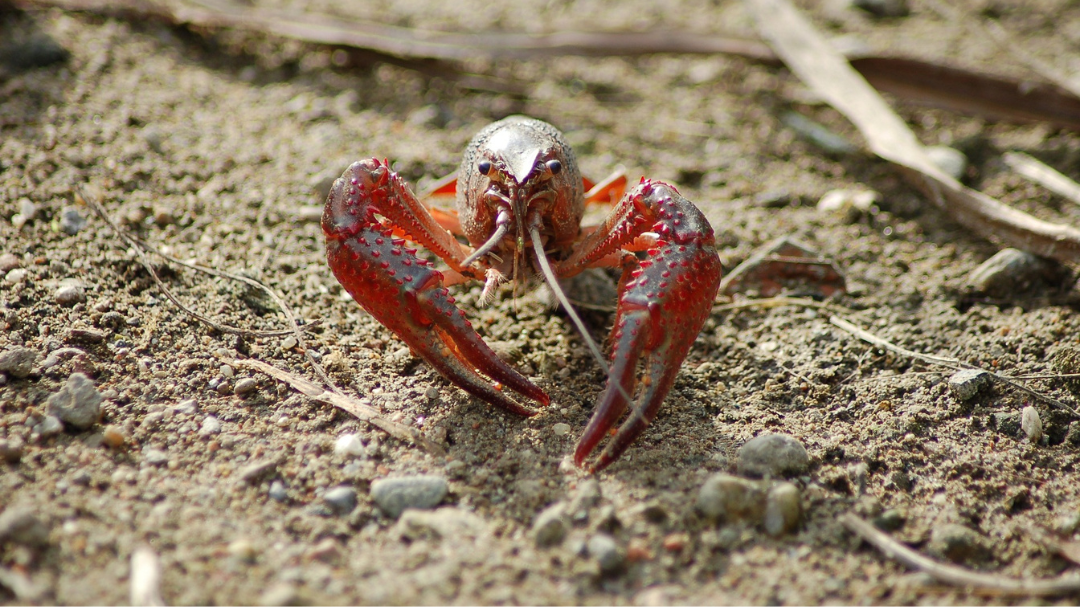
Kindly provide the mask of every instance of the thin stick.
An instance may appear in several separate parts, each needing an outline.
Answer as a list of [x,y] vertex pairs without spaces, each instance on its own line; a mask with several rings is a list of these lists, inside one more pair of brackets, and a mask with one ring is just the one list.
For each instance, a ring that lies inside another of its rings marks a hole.
[[310,398],[336,407],[360,419],[385,431],[392,436],[406,442],[410,442],[439,457],[446,457],[446,451],[440,446],[427,438],[417,429],[387,419],[381,416],[376,409],[348,396],[328,390],[307,379],[277,368],[264,362],[252,359],[239,359],[232,362],[235,366],[259,371],[287,384]]
[[798,298],[783,296],[775,296],[770,298],[758,299],[712,306],[712,312],[720,312],[756,308],[769,308],[789,306],[795,306],[825,310],[835,313],[848,313],[852,311],[837,305],[806,298]]
[[1003,157],[1004,162],[1018,174],[1075,203],[1080,205],[1080,184],[1034,158],[1026,154],[1017,152],[1007,152]]
[[1000,574],[987,574],[975,572],[961,567],[937,562],[904,545],[852,513],[846,513],[838,519],[847,529],[882,552],[886,556],[912,569],[924,572],[940,582],[951,585],[1012,594],[1040,596],[1053,596],[1080,592],[1080,576],[1073,575],[1050,579],[1020,579],[1007,577]]
[[990,371],[958,359],[926,354],[907,349],[887,341],[837,316],[831,316],[829,320],[831,324],[850,333],[863,340],[874,345],[901,355],[955,370],[970,369],[982,371],[997,381],[1019,390],[1035,398],[1066,411],[1080,419],[1080,413],[1076,409],[1048,395],[1036,391],[1015,381],[1015,378]]
[[[531,83],[514,83],[464,72],[452,65],[433,66],[424,59],[459,60],[468,58],[531,59],[570,55],[601,56],[667,53],[725,54],[768,63],[779,62],[775,52],[759,41],[721,35],[671,31],[615,32],[565,31],[548,34],[496,31],[461,33],[425,31],[394,27],[339,15],[331,16],[220,2],[146,2],[139,0],[15,0],[18,6],[94,12],[134,20],[155,20],[197,27],[235,27],[319,44],[367,49],[384,54],[382,60],[429,75],[451,77],[460,87],[525,94]],[[1080,129],[1080,99],[1060,87],[983,74],[938,63],[894,56],[851,56],[852,64],[879,89],[910,101],[996,119],[1043,122],[1075,130]]]
[[[78,197],[88,205],[120,238],[129,244],[136,253],[140,262],[151,276],[159,289],[173,304],[192,317],[223,333],[247,336],[272,337],[287,335],[293,333],[293,329],[263,331],[242,328],[220,323],[200,314],[182,303],[178,299],[165,285],[145,254],[148,250],[162,257],[166,257],[148,245],[132,236],[115,224],[105,212],[99,201],[84,194],[80,186],[76,184],[74,188]],[[255,281],[250,281],[262,288],[267,288]],[[177,263],[190,267],[190,265],[176,260]],[[197,268],[204,272],[210,269]]]

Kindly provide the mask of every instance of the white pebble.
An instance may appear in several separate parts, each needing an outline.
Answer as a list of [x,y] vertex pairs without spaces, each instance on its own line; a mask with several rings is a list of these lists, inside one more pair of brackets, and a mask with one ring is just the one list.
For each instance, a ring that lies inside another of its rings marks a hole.
[[1023,409],[1021,419],[1021,427],[1030,442],[1034,444],[1039,442],[1043,436],[1043,429],[1042,422],[1037,409],[1029,405]]
[[230,379],[234,377],[234,371],[231,366],[226,364],[227,365],[221,365],[220,370],[221,375],[226,378]]
[[335,443],[334,450],[335,454],[345,456],[364,456],[366,452],[363,442],[357,434],[347,433],[338,437]]
[[553,433],[557,436],[563,436],[569,433],[571,429],[570,425],[565,423],[557,423],[552,426]]
[[287,351],[292,349],[296,347],[298,343],[297,339],[293,336],[289,336],[282,340],[280,347],[283,350]]

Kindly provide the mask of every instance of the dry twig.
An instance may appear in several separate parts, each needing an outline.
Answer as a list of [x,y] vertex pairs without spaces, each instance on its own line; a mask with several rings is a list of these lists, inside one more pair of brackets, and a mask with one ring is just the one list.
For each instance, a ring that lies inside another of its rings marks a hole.
[[982,237],[1062,261],[1080,262],[1080,230],[1070,226],[1046,222],[1007,206],[983,193],[967,188],[935,165],[910,129],[882,98],[787,0],[747,0],[747,4],[755,15],[760,29],[787,66],[804,82],[853,122],[866,139],[871,150],[877,155],[898,165],[912,182],[923,190],[938,207],[958,222]]
[[[385,60],[431,75],[457,74],[456,81],[461,87],[523,94],[529,83],[516,84],[481,75],[464,73],[450,64],[434,65],[420,61],[405,63],[395,58],[452,61],[481,57],[503,59],[530,59],[571,55],[595,56],[638,55],[657,53],[724,54],[770,63],[779,61],[775,53],[763,42],[714,34],[671,31],[618,32],[566,31],[544,34],[499,31],[495,32],[451,33],[400,28],[342,16],[334,16],[250,6],[221,0],[118,0],[14,0],[21,6],[87,11],[136,20],[158,20],[174,25],[214,28],[229,27],[295,39],[311,43],[368,50],[383,54]],[[1062,127],[1080,131],[1080,98],[1059,87],[1026,82],[905,57],[853,55],[850,63],[879,89],[908,100],[995,119],[1047,122]]]
[[897,354],[955,370],[966,369],[972,369],[984,372],[990,377],[997,381],[1019,390],[1033,397],[1070,413],[1080,419],[1080,413],[1074,408],[1050,396],[1034,390],[1018,382],[1012,377],[993,372],[963,361],[954,358],[925,354],[901,347],[871,333],[838,316],[831,316],[829,320],[831,324],[869,343]]
[[287,384],[312,399],[329,404],[351,414],[359,419],[379,428],[398,439],[416,444],[436,456],[445,457],[446,453],[442,447],[425,437],[418,429],[385,419],[376,409],[335,391],[328,391],[311,381],[257,360],[249,359],[239,359],[230,363],[236,366],[261,372]]
[[1034,158],[1026,154],[1017,152],[1007,152],[1003,157],[1004,162],[1018,174],[1075,203],[1080,205],[1080,184]]
[[886,556],[912,569],[924,572],[939,582],[984,591],[1033,596],[1055,596],[1080,592],[1080,576],[1074,575],[1050,579],[1017,579],[1000,575],[975,572],[961,567],[937,562],[904,545],[852,513],[846,513],[838,519],[847,529],[882,552]]

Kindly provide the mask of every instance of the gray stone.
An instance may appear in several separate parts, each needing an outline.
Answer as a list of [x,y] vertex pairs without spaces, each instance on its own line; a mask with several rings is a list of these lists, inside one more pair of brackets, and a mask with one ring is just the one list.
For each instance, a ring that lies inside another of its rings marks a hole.
[[270,460],[264,460],[255,462],[246,466],[239,471],[239,479],[243,482],[250,483],[277,469],[279,462],[275,459]]
[[57,417],[53,415],[47,415],[41,421],[33,427],[33,431],[43,437],[48,437],[60,434],[63,430],[63,422]]
[[9,542],[30,547],[39,547],[48,544],[49,529],[35,514],[33,509],[21,507],[9,507],[0,514],[0,544]]
[[488,526],[485,520],[472,512],[453,507],[443,507],[431,511],[410,509],[403,512],[394,528],[394,533],[398,536],[412,541],[429,539],[434,540],[448,540],[452,542],[476,539],[488,534]]
[[1017,436],[1021,429],[1021,418],[1019,414],[1011,412],[997,412],[990,415],[993,427],[1000,433],[1009,436]]
[[607,574],[615,573],[621,570],[625,563],[625,556],[619,548],[616,542],[610,535],[604,534],[597,534],[589,538],[586,545],[587,551],[590,557],[596,560],[602,573]]
[[202,422],[198,432],[200,436],[210,436],[221,432],[222,426],[220,420],[213,416],[207,416]]
[[717,474],[706,480],[699,492],[696,507],[704,516],[712,520],[727,521],[747,520],[756,523],[762,519],[766,494],[761,483],[725,474]]
[[336,455],[347,457],[360,457],[365,456],[367,452],[363,443],[359,436],[353,433],[346,433],[338,437],[335,442],[334,451]]
[[965,284],[966,288],[982,294],[997,298],[1009,299],[1037,284],[1054,281],[1056,276],[1062,272],[1058,263],[1042,258],[1028,252],[1006,247],[984,262],[970,274]]
[[11,253],[0,254],[0,273],[5,273],[9,271],[20,267],[22,262],[20,257]]
[[950,523],[935,526],[932,530],[927,549],[933,555],[959,563],[963,562],[976,563],[984,561],[988,558],[990,551],[986,541],[979,533],[962,525]]
[[398,518],[403,511],[408,508],[431,509],[439,505],[446,496],[449,489],[447,480],[443,477],[431,475],[414,476],[375,480],[371,486],[371,496],[382,512],[392,518]]
[[755,477],[777,477],[800,474],[806,471],[809,465],[809,457],[803,445],[793,437],[781,434],[770,434],[753,438],[741,447],[738,453],[737,469],[740,474]]
[[86,300],[85,289],[77,285],[68,284],[58,288],[54,294],[54,301],[61,306],[70,307],[83,302]]
[[243,378],[236,382],[234,389],[234,393],[238,395],[246,395],[256,390],[258,386],[257,380],[253,378]]
[[7,350],[0,354],[0,371],[16,378],[24,378],[28,376],[39,358],[39,354],[35,351],[24,347],[15,347]]
[[5,274],[5,281],[9,284],[19,284],[25,281],[29,274],[28,270],[24,268],[17,268],[11,270]]
[[69,207],[61,211],[60,224],[61,230],[70,235],[75,235],[86,225],[87,221],[81,214],[78,209]]
[[54,415],[67,424],[79,429],[85,429],[97,422],[101,414],[100,404],[103,399],[91,380],[81,373],[72,373],[61,390],[51,395],[47,401],[47,408],[50,414]]
[[322,498],[326,503],[336,514],[343,515],[351,513],[358,503],[357,494],[356,490],[352,487],[348,486],[338,486],[328,490],[323,494]]
[[565,537],[569,526],[567,518],[567,505],[563,502],[558,502],[546,508],[537,515],[532,526],[532,531],[537,546],[543,548],[551,547],[560,544]]
[[775,537],[794,531],[798,526],[801,519],[802,512],[800,491],[793,483],[783,482],[773,486],[766,496],[763,522],[766,532]]
[[989,384],[990,380],[990,375],[985,371],[978,369],[961,369],[948,378],[948,387],[955,398],[961,402],[969,400],[975,396],[983,387]]

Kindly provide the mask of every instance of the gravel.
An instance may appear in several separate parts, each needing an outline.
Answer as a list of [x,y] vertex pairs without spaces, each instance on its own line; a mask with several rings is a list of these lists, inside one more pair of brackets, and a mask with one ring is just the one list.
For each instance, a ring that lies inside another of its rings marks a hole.
[[205,437],[220,433],[222,429],[222,422],[213,416],[208,416],[202,420],[198,434]]
[[64,209],[61,213],[59,226],[61,230],[67,234],[71,235],[75,235],[86,225],[87,221],[77,209],[68,207]]
[[978,563],[987,561],[990,555],[985,538],[977,532],[965,526],[953,523],[947,523],[934,526],[931,532],[927,550],[932,555],[959,563]]
[[47,415],[33,427],[34,432],[43,437],[48,437],[57,435],[62,432],[64,427],[61,419],[53,415]]
[[334,445],[334,454],[346,457],[361,457],[367,454],[365,447],[361,439],[357,434],[351,433],[346,433],[337,438]]
[[17,436],[11,436],[5,439],[0,439],[0,462],[14,463],[20,461],[25,451],[25,444],[23,440]]
[[244,378],[237,381],[234,388],[234,393],[237,395],[247,395],[255,391],[258,386],[257,380],[253,378]]
[[46,545],[49,540],[49,528],[35,514],[33,509],[24,507],[9,507],[0,514],[0,545],[7,542],[32,547],[40,547]]
[[70,284],[59,287],[54,294],[54,301],[61,306],[70,307],[86,301],[85,289],[79,286]]
[[29,375],[40,356],[37,352],[31,349],[23,347],[16,347],[6,350],[0,354],[0,371],[16,378],[24,378]]
[[288,498],[286,488],[283,482],[279,480],[276,480],[271,483],[268,493],[270,498],[278,502],[285,502]]
[[532,527],[532,531],[536,545],[541,548],[548,548],[560,544],[566,536],[569,526],[567,514],[567,504],[563,502],[557,502],[542,510],[536,517]]
[[782,434],[770,434],[756,437],[748,441],[738,452],[737,470],[740,474],[753,477],[778,477],[802,474],[809,468],[809,458],[804,446],[795,438]]
[[323,494],[322,498],[327,505],[337,514],[342,515],[349,514],[356,506],[358,502],[357,493],[353,487],[347,486],[338,486],[328,490]]
[[766,532],[773,536],[779,536],[793,531],[797,528],[801,518],[802,512],[800,492],[796,485],[786,482],[782,482],[772,487],[766,496],[763,520],[763,524]]
[[446,496],[449,490],[448,481],[444,477],[431,475],[422,475],[385,479],[380,479],[373,482],[371,486],[371,497],[382,512],[388,516],[397,519],[406,508],[430,509],[439,505]]
[[989,384],[990,380],[990,376],[987,372],[977,369],[963,369],[950,376],[948,380],[948,386],[951,392],[956,399],[962,402],[969,400],[975,396],[982,388]]
[[612,574],[620,571],[625,563],[625,556],[612,536],[605,534],[597,534],[590,537],[586,545],[589,556],[595,560],[604,574]]
[[50,396],[47,401],[48,412],[57,417],[67,424],[79,429],[85,429],[97,422],[101,415],[101,406],[102,396],[88,377],[81,373],[72,373],[61,390]]
[[762,483],[725,474],[716,474],[708,479],[700,489],[696,504],[697,509],[708,519],[728,522],[740,520],[758,521],[763,514],[766,494]]

